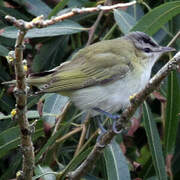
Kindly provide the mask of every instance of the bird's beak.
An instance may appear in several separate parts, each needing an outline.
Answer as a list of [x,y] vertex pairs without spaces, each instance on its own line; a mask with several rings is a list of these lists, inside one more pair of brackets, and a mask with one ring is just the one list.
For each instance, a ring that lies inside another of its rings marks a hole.
[[160,46],[157,50],[157,52],[163,52],[161,53],[167,52],[176,51],[176,49],[171,47],[166,47]]

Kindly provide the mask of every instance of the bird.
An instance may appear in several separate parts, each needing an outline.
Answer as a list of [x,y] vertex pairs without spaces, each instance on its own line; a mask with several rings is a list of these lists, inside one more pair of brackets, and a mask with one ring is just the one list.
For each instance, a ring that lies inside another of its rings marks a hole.
[[92,117],[96,116],[102,112],[106,112],[109,114],[115,113],[126,108],[130,103],[130,96],[139,92],[145,87],[149,80],[151,75],[151,71],[153,66],[157,60],[163,53],[176,50],[173,48],[159,45],[148,35],[142,32],[136,31],[116,39],[100,41],[81,49],[73,56],[71,60],[61,64],[57,67],[51,70],[43,72],[31,74],[26,80],[27,84],[40,88],[35,94],[44,93],[58,93],[65,96],[68,96],[78,109],[89,112]]
[[104,112],[105,114],[110,115],[126,108],[130,103],[130,96],[139,92],[144,88],[150,79],[152,67],[161,55],[166,52],[174,51],[176,49],[169,47],[161,46],[149,36],[143,32],[136,31],[115,39],[109,40],[104,40],[85,47],[80,50],[73,56],[71,60],[63,63],[59,66],[53,69],[48,71],[30,74],[26,81],[28,85],[37,87],[38,89],[34,94],[47,93],[58,93],[65,96],[68,96],[78,109],[89,112],[90,116],[93,117],[98,115]]

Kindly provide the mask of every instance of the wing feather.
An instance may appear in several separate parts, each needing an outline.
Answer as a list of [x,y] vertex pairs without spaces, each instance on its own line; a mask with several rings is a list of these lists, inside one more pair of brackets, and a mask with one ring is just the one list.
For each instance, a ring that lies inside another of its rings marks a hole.
[[79,66],[82,68],[77,67],[70,69],[72,70],[64,71],[59,71],[58,73],[52,74],[47,86],[43,89],[40,91],[47,92],[55,92],[68,91],[75,90],[91,86],[98,85],[103,85],[118,79],[120,79],[125,76],[130,70],[130,66],[129,68],[128,64],[123,63],[119,64],[120,65],[114,63],[110,64],[110,62],[107,67],[100,67],[100,65],[97,65],[92,63],[86,66],[87,67]]
[[[106,41],[110,45],[103,48],[98,48],[99,45],[102,45],[102,43],[97,43],[81,50],[76,54],[72,60],[61,65],[53,70],[52,73],[48,74],[47,77],[42,77],[41,84],[43,81],[46,86],[39,92],[61,92],[75,90],[87,87],[98,85],[106,85],[106,84],[124,77],[131,71],[133,70],[133,66],[130,61],[131,57],[128,56],[127,53],[124,53],[124,48],[122,44],[118,44],[118,51],[114,51],[114,47],[113,41]],[[37,80],[35,76],[34,82]],[[33,81],[33,77],[32,79],[29,81]],[[120,41],[115,40],[118,42]]]

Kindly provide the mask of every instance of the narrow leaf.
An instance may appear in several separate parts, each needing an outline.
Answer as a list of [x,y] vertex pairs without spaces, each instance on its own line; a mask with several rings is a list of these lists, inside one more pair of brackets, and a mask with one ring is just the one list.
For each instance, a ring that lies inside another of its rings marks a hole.
[[[52,94],[52,95],[48,97],[45,101],[43,108],[43,113],[46,112],[44,113],[56,114],[60,114],[67,102],[68,102],[69,98],[64,96],[62,96],[58,94]],[[49,116],[44,116],[44,118],[43,118],[46,122],[52,126],[53,126],[55,122],[55,118],[57,117]]]
[[64,55],[65,57],[65,53],[67,49],[67,47],[69,36],[62,36],[60,37],[52,38],[42,46],[39,52],[35,57],[33,61],[32,68],[34,72],[40,72],[46,70],[48,70],[54,68],[54,67],[60,65],[63,60]]
[[105,149],[104,153],[104,157],[105,159],[107,172],[108,178],[110,180],[131,180],[127,162],[121,150],[119,145],[114,141],[112,141],[112,143],[108,145]]
[[151,177],[146,180],[157,180],[159,179],[155,176]]
[[47,6],[43,1],[39,0],[13,0],[20,4],[24,6],[29,13],[35,16],[44,15],[46,18],[47,16],[50,12],[51,11],[50,7]]
[[129,32],[136,23],[136,20],[131,16],[127,13],[121,10],[118,10],[114,9],[114,16],[115,20],[119,27],[121,31],[125,34],[129,33]]
[[139,4],[136,3],[135,5],[131,6],[128,7],[126,12],[131,16],[137,21],[143,16],[144,16],[144,12],[143,7]]
[[[13,154],[13,157],[9,163],[8,161],[8,168],[4,169],[1,173],[0,179],[2,180],[13,179],[14,175],[15,173],[16,175],[17,170],[21,165],[22,161],[22,157],[20,153],[18,154]],[[5,163],[4,165],[6,166]],[[2,168],[1,169],[2,171]]]
[[18,19],[22,19],[27,21],[30,19],[28,17],[14,8],[9,8],[1,6],[0,7],[0,15],[1,17],[5,17],[7,14],[15,17]]
[[[34,110],[29,110],[27,113],[27,117],[28,119],[32,119],[39,118],[39,114],[38,111]],[[11,115],[6,115],[0,114],[0,120],[8,119],[12,117]],[[42,115],[46,116],[50,116],[54,117],[57,115],[55,114],[45,113]]]
[[[4,157],[7,153],[9,153],[10,150],[17,148],[20,143],[20,132],[19,127],[15,126],[17,127],[13,127],[6,130],[1,133],[0,134],[0,158]],[[37,125],[36,126],[36,130],[32,137],[34,139],[32,140],[36,140],[39,137],[44,135],[44,132],[42,126],[42,121],[38,121]]]
[[177,74],[174,70],[174,72],[171,72],[168,78],[168,85],[167,104],[166,114],[165,129],[165,146],[166,154],[173,154],[174,152],[176,140],[179,117],[178,113],[180,113],[180,89]]
[[0,56],[7,56],[9,51],[7,48],[1,45],[0,46]]
[[[65,121],[62,125],[61,128],[58,129],[54,135],[50,137],[46,143],[40,150],[36,156],[36,157],[35,161],[38,162],[39,158],[44,154],[42,153],[47,152],[47,154],[49,153],[49,149],[48,148],[52,146],[56,140],[57,138],[61,137],[68,132],[70,127],[71,127],[71,123],[73,120],[73,116],[74,118],[75,112],[76,112],[74,108],[69,108],[69,109],[66,114],[64,118],[62,119]],[[49,159],[54,158],[51,155],[52,153],[50,155],[51,157],[47,157],[45,158],[44,156],[44,161],[48,160],[46,159],[49,158]]]
[[66,170],[68,167],[68,171],[71,171],[78,167],[80,164],[81,163],[82,163],[85,158],[89,155],[93,148],[92,146],[88,148],[85,149],[87,150],[85,150],[81,153],[76,156],[74,156],[72,160],[70,162],[66,167]]
[[159,180],[167,180],[166,170],[165,169],[165,164],[162,149],[161,143],[158,131],[151,112],[146,102],[143,105],[143,116],[144,124],[148,140],[148,141],[152,155],[153,162],[156,173],[157,176]]
[[[75,22],[71,20],[65,20],[65,21],[52,25],[42,29],[36,28],[29,30],[27,34],[26,33],[26,38],[33,38],[46,37],[50,37],[62,35],[72,34],[86,30],[88,29],[82,27],[82,26]],[[17,36],[17,32],[18,32],[17,28],[16,28],[12,26],[9,26],[4,28],[4,32],[1,35],[1,36],[9,38],[14,38],[14,40]]]
[[[56,180],[56,175],[55,177],[54,172],[56,174],[50,167],[46,166],[42,166],[38,165],[35,169],[35,174],[40,176],[38,176],[39,179],[40,177],[44,180]],[[36,179],[34,176],[33,180],[37,179],[37,176]],[[44,175],[45,174],[47,175]]]
[[13,98],[8,95],[4,94],[3,95],[0,99],[0,106],[3,111],[8,113],[14,108],[15,104],[15,102]]
[[148,13],[144,16],[142,18],[131,30],[132,31],[142,31],[150,35],[152,35],[157,32],[160,28],[175,16],[179,14],[180,10],[180,1],[175,1],[171,2],[168,2],[161,5],[155,8]]
[[69,1],[70,0],[61,0],[53,9],[48,16],[48,18],[49,18],[56,15],[60,10],[64,8]]

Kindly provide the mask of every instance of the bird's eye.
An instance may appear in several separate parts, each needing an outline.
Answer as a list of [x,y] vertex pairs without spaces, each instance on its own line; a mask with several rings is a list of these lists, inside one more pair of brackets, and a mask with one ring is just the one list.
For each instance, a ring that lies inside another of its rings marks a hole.
[[152,52],[150,48],[144,48],[143,50],[147,53]]

